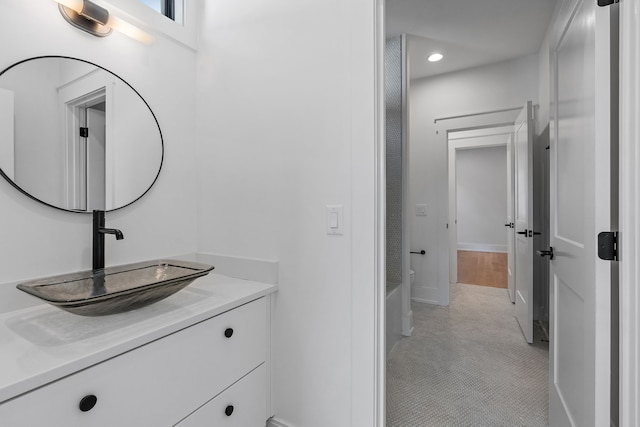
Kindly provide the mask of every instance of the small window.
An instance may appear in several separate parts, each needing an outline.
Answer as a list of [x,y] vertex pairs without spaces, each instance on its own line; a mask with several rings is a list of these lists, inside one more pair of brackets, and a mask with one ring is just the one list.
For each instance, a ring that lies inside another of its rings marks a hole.
[[177,23],[182,24],[183,22],[183,0],[140,0],[141,2]]

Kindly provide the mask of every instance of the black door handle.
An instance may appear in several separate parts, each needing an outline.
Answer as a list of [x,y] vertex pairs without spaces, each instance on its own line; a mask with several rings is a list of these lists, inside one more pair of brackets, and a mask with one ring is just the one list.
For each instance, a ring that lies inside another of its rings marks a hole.
[[516,232],[516,234],[523,235],[527,236],[528,234],[528,230],[525,229],[524,231]]
[[549,256],[549,259],[552,260],[554,259],[554,251],[552,247],[550,247],[549,250],[539,250],[535,252],[541,257]]
[[513,228],[514,228],[514,223],[508,223],[503,225],[506,227]]

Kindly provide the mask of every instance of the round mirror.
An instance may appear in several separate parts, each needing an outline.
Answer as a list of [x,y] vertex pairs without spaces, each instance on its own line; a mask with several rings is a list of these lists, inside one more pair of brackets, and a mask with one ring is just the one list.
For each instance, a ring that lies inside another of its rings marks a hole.
[[0,173],[16,188],[30,197],[55,208],[77,212],[90,212],[94,210],[115,210],[130,204],[144,195],[152,186],[160,172],[164,151],[161,131],[155,116],[146,102],[135,89],[116,75],[101,67],[86,61],[67,57],[48,56],[28,59],[15,64],[0,73]]

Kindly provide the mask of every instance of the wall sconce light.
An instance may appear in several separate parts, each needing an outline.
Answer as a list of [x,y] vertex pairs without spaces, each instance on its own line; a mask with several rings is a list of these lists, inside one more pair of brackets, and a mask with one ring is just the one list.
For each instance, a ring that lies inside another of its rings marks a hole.
[[58,3],[60,12],[66,21],[72,25],[95,36],[101,37],[105,37],[111,34],[114,29],[130,37],[147,44],[151,44],[154,40],[152,36],[139,28],[117,17],[110,14],[108,10],[88,0],[53,0]]

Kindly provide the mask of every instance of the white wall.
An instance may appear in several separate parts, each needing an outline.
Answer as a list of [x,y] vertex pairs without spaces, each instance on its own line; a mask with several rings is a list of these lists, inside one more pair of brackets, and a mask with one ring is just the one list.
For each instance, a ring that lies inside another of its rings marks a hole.
[[111,167],[112,174],[107,173],[107,182],[106,186],[107,196],[107,201],[113,200],[113,206],[123,206],[134,200],[147,190],[157,175],[157,169],[162,160],[161,156],[162,150],[158,143],[160,136],[155,120],[149,110],[134,92],[120,82],[116,82],[114,90],[114,120],[116,124],[111,146],[112,151],[106,153],[113,155],[106,160]]
[[[457,237],[459,250],[472,250],[506,252],[507,248],[507,233],[504,225],[507,215],[507,158],[505,146],[457,150],[456,157]],[[496,138],[505,139],[501,136]]]
[[12,91],[7,90],[0,88],[0,167],[5,175],[12,179],[14,178],[14,95]]
[[411,108],[410,157],[410,178],[411,204],[427,204],[427,216],[412,217],[412,236],[411,247],[427,249],[426,257],[412,257],[412,269],[417,273],[412,292],[414,298],[435,302],[439,300],[438,293],[439,288],[438,277],[440,271],[448,273],[447,209],[447,147],[441,143],[437,143],[434,119],[439,118],[519,106],[529,100],[538,101],[538,58],[536,54],[524,58],[453,73],[412,81],[410,96]]
[[[63,145],[55,143],[64,123],[59,123],[58,102],[56,89],[62,81],[61,70],[55,66],[47,69],[27,65],[18,69],[13,68],[3,75],[3,87],[10,88],[14,94],[14,122],[15,138],[25,142],[14,146],[15,172],[14,179],[26,191],[35,195],[46,195],[40,199],[50,204],[64,205],[64,176],[63,172],[64,156]],[[1,160],[2,165],[10,162],[9,157]]]
[[[274,305],[274,406],[276,417],[290,426],[373,426],[373,384],[375,304],[375,172],[376,158],[374,132],[374,2],[362,0],[259,1],[261,0],[204,2],[198,66],[198,83],[199,247],[201,251],[279,260],[279,286]],[[345,227],[343,236],[327,236],[325,205],[343,204]]]
[[[162,37],[157,37],[153,45],[147,46],[117,33],[103,39],[94,37],[72,27],[63,20],[54,1],[5,2],[0,19],[0,39],[7,41],[0,51],[0,68],[3,69],[20,60],[38,55],[64,55],[83,58],[101,65],[119,75],[139,91],[157,115],[164,135],[166,154],[163,170],[155,187],[138,203],[107,215],[107,226],[122,229],[125,240],[106,239],[106,264],[111,265],[196,251],[196,232],[195,109],[195,52]],[[63,212],[42,205],[22,195],[4,180],[0,180],[0,222],[2,231],[0,241],[0,284],[9,282],[91,268],[91,215]],[[33,298],[16,290],[12,285],[0,286],[0,312],[33,304]]]

